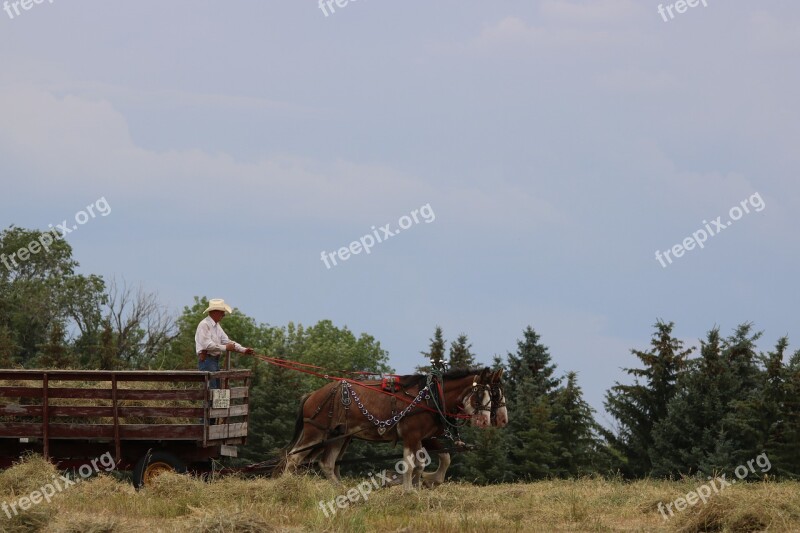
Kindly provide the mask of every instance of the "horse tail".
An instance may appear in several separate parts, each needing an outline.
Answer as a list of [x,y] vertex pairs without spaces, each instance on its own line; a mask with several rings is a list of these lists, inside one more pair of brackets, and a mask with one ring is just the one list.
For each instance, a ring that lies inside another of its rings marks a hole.
[[280,475],[286,467],[289,453],[298,441],[302,433],[305,423],[303,413],[304,415],[304,405],[312,393],[306,393],[301,398],[293,436],[289,444],[280,451],[279,459],[278,463],[273,471],[273,475]]

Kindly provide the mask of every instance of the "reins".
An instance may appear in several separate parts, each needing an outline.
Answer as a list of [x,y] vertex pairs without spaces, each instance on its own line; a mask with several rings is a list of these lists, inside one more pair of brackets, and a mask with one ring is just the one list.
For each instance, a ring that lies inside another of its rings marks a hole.
[[[444,418],[469,420],[474,416],[463,413],[447,413],[437,401],[432,401],[437,408],[432,408],[419,402],[418,395],[410,399],[400,394],[384,390],[378,386],[371,386],[357,380],[352,380],[330,374],[335,373],[362,376],[376,376],[380,373],[361,371],[327,370],[323,367],[315,365],[271,357],[259,354],[249,354],[250,356],[275,366],[315,376],[330,381],[338,381],[349,386],[354,385],[398,399],[408,404],[407,409],[411,411],[414,407],[438,414]],[[440,376],[436,383],[438,391],[444,397],[443,380]],[[430,383],[433,373],[427,377],[430,400],[437,394],[430,394]],[[420,386],[420,392],[424,388]],[[437,372],[438,377],[442,374]],[[317,372],[319,370],[325,373]]]

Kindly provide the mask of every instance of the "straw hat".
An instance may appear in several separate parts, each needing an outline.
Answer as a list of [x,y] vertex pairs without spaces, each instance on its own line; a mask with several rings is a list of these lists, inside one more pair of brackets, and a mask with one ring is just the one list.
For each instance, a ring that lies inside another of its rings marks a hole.
[[232,309],[229,305],[225,304],[224,299],[210,299],[208,308],[203,312],[206,313],[216,310],[217,311],[222,311],[228,314],[232,313]]

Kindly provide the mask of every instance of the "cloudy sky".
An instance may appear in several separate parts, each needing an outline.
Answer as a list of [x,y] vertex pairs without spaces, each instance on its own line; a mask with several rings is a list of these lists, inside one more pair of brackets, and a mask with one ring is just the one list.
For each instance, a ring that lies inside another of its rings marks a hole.
[[[675,320],[677,334],[692,344],[715,324],[728,334],[739,322],[752,321],[765,332],[763,350],[785,333],[800,344],[797,316],[798,212],[800,5],[794,0],[715,0],[662,17],[654,0],[506,0],[498,3],[457,0],[360,0],[322,10],[314,0],[124,2],[55,0],[0,12],[0,225],[47,229],[104,197],[113,211],[90,220],[67,236],[83,271],[121,278],[155,292],[176,313],[196,295],[222,297],[258,321],[275,325],[328,319],[379,338],[399,372],[412,371],[438,323],[449,340],[466,331],[482,362],[512,350],[527,324],[540,332],[561,372],[576,370],[590,404],[601,409],[603,392],[624,375],[618,368],[636,364],[628,350],[647,346],[656,319]],[[435,220],[420,220],[387,240],[327,269],[320,253],[337,250],[389,223],[393,233],[402,217],[429,204]],[[728,228],[662,266],[656,257],[720,217],[724,224],[743,200],[750,209]]]

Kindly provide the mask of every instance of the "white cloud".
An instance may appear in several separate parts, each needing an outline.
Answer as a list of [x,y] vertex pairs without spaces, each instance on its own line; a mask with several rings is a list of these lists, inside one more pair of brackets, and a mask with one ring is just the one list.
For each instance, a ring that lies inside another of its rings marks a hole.
[[44,187],[53,194],[65,193],[77,187],[112,196],[116,193],[143,206],[152,205],[154,200],[174,205],[177,210],[213,200],[239,210],[239,217],[258,219],[306,219],[379,223],[399,216],[428,202],[438,210],[448,210],[462,225],[529,224],[535,220],[557,220],[557,212],[547,202],[518,187],[494,183],[481,187],[464,185],[434,186],[422,176],[413,176],[380,164],[360,164],[343,160],[321,162],[289,155],[272,157],[254,162],[242,162],[225,153],[212,154],[198,149],[158,152],[141,148],[132,139],[125,116],[106,100],[90,100],[72,95],[57,97],[36,86],[18,86],[0,90],[0,113],[5,119],[0,126],[0,152],[4,161],[16,161],[35,176],[20,188],[29,187],[31,192]]

